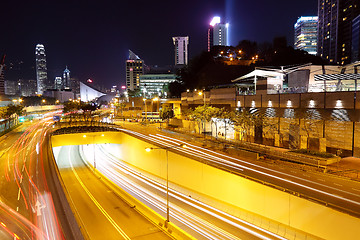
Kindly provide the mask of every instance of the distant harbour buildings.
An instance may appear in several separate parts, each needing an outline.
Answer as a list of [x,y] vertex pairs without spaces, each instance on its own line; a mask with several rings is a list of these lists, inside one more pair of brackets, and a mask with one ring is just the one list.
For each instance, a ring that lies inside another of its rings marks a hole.
[[47,73],[46,58],[45,49],[43,44],[37,44],[36,47],[35,52],[36,62],[37,90],[37,94],[38,94],[42,95],[47,88],[47,80],[48,82]]
[[70,75],[70,71],[67,66],[66,67],[63,73],[62,86],[63,89],[70,89],[71,82]]
[[318,17],[316,16],[301,16],[297,21],[294,26],[294,30],[295,34],[294,39],[294,48],[306,51],[310,54],[316,55],[317,53],[317,31]]

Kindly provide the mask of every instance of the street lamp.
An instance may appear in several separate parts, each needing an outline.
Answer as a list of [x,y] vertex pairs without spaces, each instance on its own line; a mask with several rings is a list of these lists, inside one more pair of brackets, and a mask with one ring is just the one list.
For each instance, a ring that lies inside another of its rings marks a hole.
[[144,98],[143,99],[145,107],[145,122],[147,122],[147,104],[146,100],[148,99]]
[[149,152],[153,150],[158,150],[158,149],[167,151],[166,152],[166,223],[170,222],[169,221],[169,184],[169,172],[168,155],[168,151],[169,149],[182,148],[186,148],[186,145],[182,144],[180,144],[180,145],[168,147],[156,147],[158,148],[149,147],[145,148],[145,151]]

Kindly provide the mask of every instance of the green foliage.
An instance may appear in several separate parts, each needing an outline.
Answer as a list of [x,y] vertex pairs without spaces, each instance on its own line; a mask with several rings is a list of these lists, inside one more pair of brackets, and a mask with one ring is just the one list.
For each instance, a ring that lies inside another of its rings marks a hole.
[[129,98],[130,97],[140,97],[141,96],[141,92],[140,89],[137,89],[133,90],[127,90]]
[[163,120],[169,120],[169,119],[174,117],[174,112],[171,106],[167,105],[163,105],[163,106],[160,112],[160,118]]
[[5,114],[6,117],[9,117],[14,114],[21,115],[22,113],[22,111],[24,107],[21,105],[16,105],[10,104],[9,106],[8,104]]

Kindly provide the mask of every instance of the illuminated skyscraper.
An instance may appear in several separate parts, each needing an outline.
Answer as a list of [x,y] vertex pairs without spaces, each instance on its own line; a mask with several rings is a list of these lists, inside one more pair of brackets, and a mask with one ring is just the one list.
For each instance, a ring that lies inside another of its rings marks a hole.
[[360,15],[359,15],[353,20],[352,25],[352,51],[351,62],[360,61]]
[[67,69],[67,65],[66,68],[63,73],[62,86],[63,89],[69,89],[71,84],[70,83],[70,72],[68,68]]
[[144,74],[144,70],[143,68],[144,62],[135,54],[130,50],[129,51],[129,56],[127,61],[126,62],[126,81],[127,89],[132,91],[140,88],[140,76]]
[[188,51],[189,37],[188,36],[184,37],[172,37],[175,48],[175,65],[187,65],[188,63]]
[[35,52],[36,58],[36,64],[37,84],[37,94],[41,94],[41,96],[46,89],[47,87],[47,73],[46,60],[46,56],[45,52],[44,45],[40,44],[38,44],[37,43]]
[[54,88],[58,90],[61,90],[62,88],[63,82],[61,77],[55,77],[54,84]]
[[310,54],[316,55],[317,53],[317,27],[318,17],[316,16],[312,16],[310,17],[300,17],[297,21],[294,26],[295,37],[294,46],[295,49],[300,49],[306,51]]
[[228,46],[228,32],[229,24],[227,23],[225,24],[221,23],[221,21],[220,17],[214,17],[210,23],[210,26],[208,30],[208,51],[210,51],[211,47],[214,46]]
[[318,0],[318,54],[323,58],[327,60],[331,63],[335,63],[343,65],[349,63],[351,60],[351,51],[352,29],[352,21],[359,14],[360,8],[359,0]]

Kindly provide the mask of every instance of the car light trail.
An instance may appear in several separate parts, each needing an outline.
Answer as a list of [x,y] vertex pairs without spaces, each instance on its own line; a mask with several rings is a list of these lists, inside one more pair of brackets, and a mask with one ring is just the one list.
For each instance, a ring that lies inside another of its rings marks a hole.
[[70,151],[68,160],[72,170],[76,178],[86,193],[92,201],[97,207],[101,212],[108,220],[111,224],[124,239],[130,240],[130,239],[127,235],[117,224],[105,210],[101,205],[91,193],[82,181],[78,175],[72,163],[70,155]]
[[[286,173],[267,168],[243,161],[239,159],[235,158],[210,150],[206,149],[190,144],[187,142],[173,138],[162,135],[155,136],[150,134],[150,137],[146,135],[129,130],[121,129],[124,131],[148,140],[153,141],[157,143],[167,147],[172,146],[180,143],[185,144],[189,147],[185,149],[177,149],[175,150],[183,153],[198,157],[217,164],[221,164],[225,167],[228,167],[233,169],[242,171],[244,169],[275,179],[295,185],[299,187],[303,188],[328,196],[338,199],[360,206],[360,202],[359,202],[331,193],[299,183],[277,176],[242,165],[233,162],[225,159],[225,158],[230,159],[234,161],[239,162],[259,168],[272,172],[294,178],[311,183],[315,184],[319,186],[329,188],[333,190],[337,190],[354,196],[359,197],[359,195],[339,189],[337,189],[315,182],[305,179],[300,178]],[[197,150],[199,149],[203,151]]]
[[[211,155],[206,153],[195,149],[200,149],[204,150],[205,149],[186,143],[193,148],[191,149],[190,147],[186,150],[182,149],[177,150],[185,153],[188,149],[194,152],[187,152],[192,155],[196,154],[196,156],[201,157],[203,153],[203,155],[207,156],[207,160],[214,159],[218,161],[215,163],[223,163],[227,167],[232,167],[236,168],[240,167],[269,177],[273,178],[296,185],[300,187],[304,188],[326,195],[346,201],[360,206],[360,202],[355,201],[324,191],[302,184],[283,178],[270,174],[254,169],[223,159],[228,158],[239,162],[240,161],[247,164],[247,163],[238,159],[234,158],[209,150],[206,151],[213,153]],[[305,179],[301,179],[298,177],[274,170],[265,168],[265,167],[255,165],[255,164],[250,163],[248,164],[260,168],[265,169],[272,172],[301,180],[324,187],[327,187],[334,190],[339,190],[332,187],[329,187],[325,185]],[[163,135],[159,135],[161,136],[156,136],[157,139],[171,139]],[[171,138],[173,143],[177,144],[182,141]],[[359,195],[344,191],[340,189],[340,191],[356,196],[360,196]],[[221,158],[215,156],[215,154],[220,156],[224,158]]]
[[[127,176],[130,176],[158,191],[165,193],[165,186],[147,177],[132,169],[115,157],[101,149],[102,151],[102,155],[96,154],[98,159],[101,159],[98,165],[98,169],[110,179],[117,184],[123,189],[127,189],[127,191],[132,193],[164,212],[166,211],[165,200],[130,180]],[[218,219],[261,239],[283,239],[283,238],[266,230],[260,228],[254,225],[230,215],[203,203],[171,189],[170,192],[170,196],[179,200],[186,204],[198,209],[199,210]],[[174,204],[171,204],[171,217],[190,227],[197,232],[207,238],[214,239],[222,238],[231,239],[236,239],[238,238],[208,222],[195,216],[192,214]],[[92,160],[92,151],[93,147],[87,146],[83,146],[82,154],[87,161]],[[161,202],[161,208],[159,205]]]
[[[56,213],[52,197],[48,187],[44,169],[44,164],[43,145],[49,125],[52,124],[51,118],[38,121],[25,130],[14,144],[10,147],[5,168],[5,175],[6,179],[9,184],[16,183],[18,190],[17,200],[19,205],[15,209],[23,214],[27,214],[29,219],[38,229],[29,228],[35,235],[28,239],[64,239],[64,237]],[[23,201],[23,206],[20,201]]]

